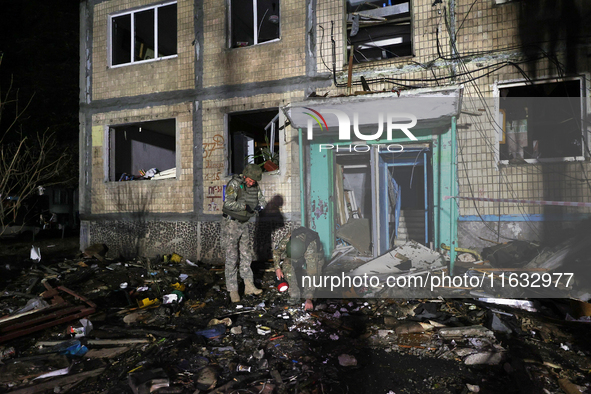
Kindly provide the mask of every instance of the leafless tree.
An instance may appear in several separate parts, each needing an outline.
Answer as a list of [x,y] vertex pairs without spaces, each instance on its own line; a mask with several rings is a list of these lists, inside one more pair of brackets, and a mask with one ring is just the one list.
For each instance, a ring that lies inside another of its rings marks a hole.
[[9,225],[19,224],[24,225],[24,223],[17,223],[17,218],[27,216],[25,201],[36,193],[39,186],[50,186],[63,182],[59,175],[65,168],[70,158],[67,153],[56,149],[57,143],[53,134],[49,132],[49,127],[46,131],[39,133],[24,133],[19,126],[19,119],[24,116],[33,97],[29,99],[24,107],[19,107],[18,89],[13,92],[12,82],[4,95],[0,89],[0,236],[4,233]]

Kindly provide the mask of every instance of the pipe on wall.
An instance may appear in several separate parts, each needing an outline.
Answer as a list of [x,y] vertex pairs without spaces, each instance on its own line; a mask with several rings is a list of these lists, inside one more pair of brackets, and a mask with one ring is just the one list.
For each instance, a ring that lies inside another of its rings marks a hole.
[[[458,216],[457,207],[457,202],[455,198],[450,199],[451,204],[450,209],[450,236],[451,240],[450,253],[450,275],[454,276],[454,266],[456,255],[457,231],[457,220]],[[456,117],[453,115],[451,125],[451,175],[450,173],[451,181],[450,190],[452,198],[456,196],[458,191],[457,188],[457,160],[456,127]]]
[[301,226],[307,227],[306,219],[305,200],[305,193],[304,170],[304,160],[303,137],[303,133],[301,128],[298,128],[298,133],[299,155],[299,164],[300,186],[300,199],[301,221]]

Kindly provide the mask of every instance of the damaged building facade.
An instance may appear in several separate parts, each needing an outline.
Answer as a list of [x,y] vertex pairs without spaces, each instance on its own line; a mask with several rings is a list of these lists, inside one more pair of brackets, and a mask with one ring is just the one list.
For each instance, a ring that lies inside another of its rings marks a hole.
[[[276,164],[265,169],[261,183],[269,205],[252,226],[258,258],[266,260],[275,241],[296,224],[304,224],[318,232],[328,254],[347,240],[358,251],[376,257],[409,238],[435,249],[445,245],[478,248],[508,239],[544,240],[589,214],[589,208],[509,202],[505,200],[590,202],[588,130],[589,63],[583,22],[590,9],[581,1],[546,1],[538,7],[519,1],[355,1],[302,0],[200,1],[90,0],[81,2],[80,192],[81,246],[106,242],[112,254],[151,256],[176,252],[190,259],[221,262],[220,225],[225,184],[249,162]],[[351,139],[340,139],[345,116],[349,121]],[[412,117],[390,119],[391,112]]]

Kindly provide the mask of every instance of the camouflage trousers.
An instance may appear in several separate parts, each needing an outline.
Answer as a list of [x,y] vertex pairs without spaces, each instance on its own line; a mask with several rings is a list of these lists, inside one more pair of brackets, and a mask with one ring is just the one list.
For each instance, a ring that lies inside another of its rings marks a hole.
[[292,259],[286,257],[281,264],[281,269],[289,285],[288,291],[291,298],[297,299],[301,298],[301,293],[300,286],[298,282],[298,277],[301,277],[303,269],[299,268],[296,270],[292,264]]
[[[311,261],[307,262],[305,268],[299,263],[294,263],[292,259],[286,257],[281,264],[281,269],[289,285],[288,291],[291,298],[301,298],[310,299],[314,298],[315,288],[309,284],[314,277],[319,275],[322,269],[323,261],[322,259],[308,259]],[[304,276],[308,277],[303,284]]]
[[248,222],[242,223],[236,220],[232,220],[228,217],[222,218],[222,248],[225,249],[226,256],[225,261],[225,270],[226,286],[228,291],[238,291],[238,269],[240,272],[240,276],[245,280],[253,280],[253,274],[251,266],[253,258],[253,243],[250,237],[249,232]]

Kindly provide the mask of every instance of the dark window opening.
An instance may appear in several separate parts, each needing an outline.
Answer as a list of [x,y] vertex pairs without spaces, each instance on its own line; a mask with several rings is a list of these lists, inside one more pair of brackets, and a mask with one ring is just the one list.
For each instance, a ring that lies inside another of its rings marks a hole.
[[168,6],[158,8],[158,48],[159,56],[171,56],[177,54],[177,8],[176,3]]
[[115,65],[127,63],[131,62],[131,15],[124,15],[113,18],[112,23],[112,64]]
[[412,55],[411,5],[409,0],[368,1],[358,0],[347,0],[347,27],[348,59],[353,47],[353,62],[360,63]]
[[549,158],[576,157],[583,156],[583,137],[581,123],[581,86],[579,80],[528,85],[499,89],[500,97],[501,125],[503,132],[500,144],[500,160],[544,159]]
[[111,127],[109,136],[110,152],[109,181],[145,179],[150,179],[155,172],[149,170],[156,169],[158,173],[168,170],[175,175],[176,159],[176,119],[161,120],[137,123]]
[[[177,54],[177,4],[170,4],[141,10],[118,16],[112,18],[111,41],[112,65],[116,65],[132,63],[170,56]],[[133,51],[133,59],[130,57]]]
[[154,28],[154,9],[140,12],[134,13],[135,39],[135,52],[134,61],[140,61],[154,58],[155,51]]
[[[231,38],[230,47],[233,48],[249,46],[278,39],[280,35],[279,0],[231,0],[231,13],[230,17],[231,23]],[[255,11],[256,13],[256,24],[254,23],[255,19]]]
[[235,114],[230,114],[228,118],[230,147],[229,158],[229,165],[230,173],[238,174],[242,172],[245,166],[250,163],[260,165],[264,171],[274,171],[278,169],[279,161],[279,115],[277,109],[266,110]]

